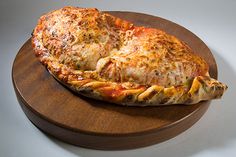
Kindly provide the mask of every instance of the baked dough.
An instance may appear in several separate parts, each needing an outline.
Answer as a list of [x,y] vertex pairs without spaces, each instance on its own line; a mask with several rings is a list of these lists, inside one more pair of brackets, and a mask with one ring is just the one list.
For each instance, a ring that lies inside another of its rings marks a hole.
[[158,29],[135,26],[129,22],[105,13],[101,12],[94,8],[63,7],[64,8],[47,13],[40,18],[37,25],[32,34],[32,44],[36,55],[54,77],[62,83],[74,91],[85,96],[118,104],[141,106],[147,106],[177,104],[192,104],[200,102],[198,101],[220,98],[227,88],[226,85],[210,77],[208,72],[209,68],[206,62],[199,56],[193,53],[190,47],[175,37],[164,32]]

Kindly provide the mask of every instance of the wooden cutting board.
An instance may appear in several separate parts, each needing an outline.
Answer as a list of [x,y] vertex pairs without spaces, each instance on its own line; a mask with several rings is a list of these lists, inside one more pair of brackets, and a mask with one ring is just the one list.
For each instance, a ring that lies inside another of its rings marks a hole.
[[[184,105],[180,105],[156,107],[132,107],[120,106],[100,101],[90,99],[73,93],[54,79],[34,55],[30,40],[28,40],[19,51],[15,59],[12,70],[12,78],[17,98],[23,110],[32,123],[45,132],[68,143],[88,148],[112,150],[123,149],[128,149],[146,146],[158,143],[174,137],[190,127],[205,113],[209,105],[210,101],[203,102],[190,106]],[[179,38],[187,43],[192,49],[206,60],[210,67],[210,74],[213,78],[217,78],[217,67],[214,58],[209,49],[198,37],[186,29],[170,21],[157,17],[140,13],[126,12],[109,12],[109,13],[132,22],[138,25],[150,27],[159,28]]]

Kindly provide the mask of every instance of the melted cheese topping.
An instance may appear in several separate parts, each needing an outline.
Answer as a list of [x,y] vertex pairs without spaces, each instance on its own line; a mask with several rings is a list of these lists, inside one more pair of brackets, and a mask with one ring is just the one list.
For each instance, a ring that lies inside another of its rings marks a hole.
[[119,40],[118,32],[107,23],[105,14],[100,14],[96,9],[92,9],[88,11],[85,9],[72,9],[64,8],[58,11],[55,11],[42,17],[41,19],[43,27],[42,38],[43,45],[49,52],[52,56],[58,59],[60,63],[68,65],[72,68],[86,70],[94,70],[99,59],[110,55],[110,51],[115,48],[119,45]]
[[[143,85],[158,85],[166,87],[179,85],[187,82],[197,76],[203,76],[207,75],[208,67],[205,61],[198,56],[194,54],[188,46],[173,36],[167,34],[160,30],[150,28],[138,27],[133,26],[131,23],[101,12],[96,9],[89,9],[66,7],[62,9],[54,11],[41,17],[39,24],[41,26],[34,31],[38,33],[39,40],[43,43],[36,43],[37,46],[46,48],[48,52],[45,56],[54,58],[58,60],[59,64],[64,65],[73,70],[92,71],[98,80],[106,80],[118,82],[132,82]],[[40,33],[37,29],[43,30]]]
[[101,76],[109,80],[120,82],[133,82],[145,85],[158,85],[166,87],[183,84],[183,83],[187,82],[197,76],[202,75],[207,75],[208,67],[205,61],[198,56],[194,55],[190,50],[185,44],[174,37],[167,34],[162,31],[149,28],[137,27],[132,30],[132,33],[128,32],[131,36],[125,40],[124,44],[119,50],[115,51],[109,56],[105,58],[99,60],[97,66],[97,70]]

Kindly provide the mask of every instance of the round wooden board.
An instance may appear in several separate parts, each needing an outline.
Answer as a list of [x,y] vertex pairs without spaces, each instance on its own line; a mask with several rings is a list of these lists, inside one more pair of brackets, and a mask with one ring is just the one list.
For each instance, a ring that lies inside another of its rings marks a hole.
[[[45,132],[57,138],[69,143],[87,148],[113,150],[122,149],[128,149],[151,145],[167,140],[179,134],[190,127],[204,114],[208,107],[210,102],[208,101],[189,106],[185,105],[179,105],[156,107],[132,107],[120,106],[83,97],[75,94],[56,81],[40,63],[34,55],[30,40],[28,40],[20,50],[15,59],[12,71],[12,78],[17,98],[23,110],[29,119],[39,128]],[[210,74],[213,78],[217,78],[217,67],[214,59],[208,47],[195,35],[186,29],[174,23],[164,19],[144,14],[128,12],[109,12],[109,13],[132,22],[137,25],[159,28],[179,38],[187,43],[192,49],[206,60],[210,67]]]

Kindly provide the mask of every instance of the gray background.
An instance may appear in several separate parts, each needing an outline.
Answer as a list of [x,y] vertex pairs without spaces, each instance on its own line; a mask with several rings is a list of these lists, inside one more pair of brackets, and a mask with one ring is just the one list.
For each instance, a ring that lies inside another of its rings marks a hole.
[[[82,1],[78,0],[24,0],[18,1],[9,0],[5,1],[0,1],[0,157],[17,156],[22,156],[26,157],[35,156],[43,156],[72,157],[76,156],[87,157],[94,156],[107,157],[109,156],[114,157],[127,156],[132,157],[153,156],[169,157],[173,156],[178,157],[197,156],[201,157],[214,156],[236,156],[236,113],[235,95],[236,91],[236,22],[235,18],[236,14],[236,1],[231,0],[225,1],[207,0],[180,0],[176,1],[140,0],[133,1],[121,0],[95,0],[91,1],[87,0]],[[178,136],[165,142],[155,145],[138,149],[122,151],[101,151],[93,150],[77,147],[61,142],[46,135],[37,129],[26,117],[20,107],[16,99],[11,81],[11,69],[14,58],[19,49],[28,38],[38,19],[42,13],[65,6],[66,5],[71,5],[83,7],[96,7],[102,10],[123,10],[139,12],[155,15],[171,20],[185,27],[190,30],[198,36],[208,45],[215,57],[218,65],[219,75],[219,80],[228,84],[229,88],[222,100],[214,100],[205,115],[192,127]]]

